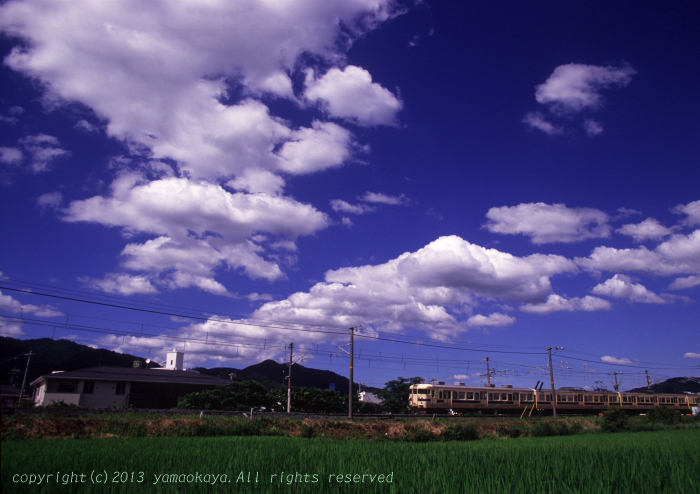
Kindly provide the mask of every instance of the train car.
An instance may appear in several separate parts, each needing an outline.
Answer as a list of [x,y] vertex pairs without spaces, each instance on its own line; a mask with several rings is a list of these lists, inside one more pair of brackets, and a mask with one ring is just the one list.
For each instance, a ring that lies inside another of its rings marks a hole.
[[[460,383],[453,385],[445,385],[443,381],[435,384],[424,383],[412,385],[409,398],[412,413],[434,413],[443,414],[452,413],[461,414],[471,412],[506,414],[538,414],[552,412],[552,391],[533,388],[515,388],[510,385],[503,385],[500,389],[492,385],[473,387]],[[631,392],[587,391],[582,388],[561,388],[556,391],[556,408],[558,414],[597,414],[614,407],[619,407],[628,412],[638,414],[657,407],[669,408],[685,413],[691,413],[692,408],[700,406],[700,395],[692,394],[666,394]]]

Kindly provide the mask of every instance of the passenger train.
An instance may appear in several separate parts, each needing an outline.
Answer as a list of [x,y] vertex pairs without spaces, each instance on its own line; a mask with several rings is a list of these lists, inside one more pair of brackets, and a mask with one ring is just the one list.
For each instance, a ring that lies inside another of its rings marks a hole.
[[[510,384],[497,388],[493,384],[479,387],[467,386],[463,383],[449,385],[439,382],[434,384],[426,383],[412,385],[409,400],[412,413],[460,414],[467,412],[477,412],[530,415],[552,412],[552,391],[535,388],[514,388]],[[700,394],[675,394],[644,392],[587,391],[582,388],[564,388],[556,390],[556,413],[567,414],[597,414],[614,407],[619,407],[628,412],[639,414],[657,407],[669,408],[685,413],[692,413],[693,408],[700,408]]]

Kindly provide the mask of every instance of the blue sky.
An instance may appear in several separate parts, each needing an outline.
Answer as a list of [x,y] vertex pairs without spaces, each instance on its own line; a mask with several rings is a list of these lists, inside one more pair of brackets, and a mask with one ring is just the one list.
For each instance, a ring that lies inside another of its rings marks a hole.
[[400,375],[477,384],[484,383],[488,356],[496,383],[530,386],[544,379],[548,347],[563,347],[554,358],[558,386],[611,386],[616,371],[626,388],[644,384],[646,368],[654,379],[697,374],[700,354],[698,295],[700,288],[700,113],[699,8],[694,2],[655,3],[609,2],[394,2],[387,0],[313,0],[217,2],[59,1],[9,1],[0,6],[0,191],[1,334],[24,338],[50,336],[160,359],[174,345],[186,351],[186,365],[245,367],[266,358],[285,359],[285,345],[292,341],[306,365],[347,374],[347,327],[363,326],[356,341],[356,380],[378,386]]

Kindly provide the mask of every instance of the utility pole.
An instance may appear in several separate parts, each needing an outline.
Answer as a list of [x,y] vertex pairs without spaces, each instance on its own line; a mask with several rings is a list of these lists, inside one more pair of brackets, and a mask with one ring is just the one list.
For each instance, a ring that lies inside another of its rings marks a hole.
[[354,369],[354,333],[355,327],[349,327],[350,341],[350,351],[349,388],[349,398],[348,402],[349,404],[348,415],[349,419],[353,419],[353,391]]
[[651,391],[652,387],[651,381],[649,375],[649,371],[647,370],[645,370],[646,377],[648,390]]
[[294,344],[292,341],[289,346],[290,350],[290,360],[288,365],[289,367],[288,381],[287,404],[287,413],[291,413],[291,377],[293,362],[293,350]]
[[356,329],[362,329],[362,327],[360,326],[349,327],[350,341],[350,350],[349,354],[350,358],[350,363],[349,394],[349,398],[348,402],[349,404],[348,415],[349,419],[353,419],[353,398],[354,392],[353,388],[354,380],[354,333]]
[[28,357],[27,360],[24,376],[21,387],[19,400],[18,402],[18,406],[20,406],[23,398],[23,396],[26,380],[30,362],[31,356],[36,355],[30,350],[29,354],[24,354]]
[[615,372],[611,375],[613,375],[615,379],[615,383],[614,387],[616,392],[619,392],[619,385],[618,381],[617,376],[623,374],[621,373]]
[[488,384],[490,388],[491,381],[491,377],[490,362],[489,364],[490,358],[488,357],[486,357],[487,371]]
[[551,347],[547,349],[549,356],[549,365],[551,382],[552,394],[552,403],[553,417],[557,417],[556,404],[556,392],[555,388],[553,371],[552,358],[552,350],[563,350],[565,347]]

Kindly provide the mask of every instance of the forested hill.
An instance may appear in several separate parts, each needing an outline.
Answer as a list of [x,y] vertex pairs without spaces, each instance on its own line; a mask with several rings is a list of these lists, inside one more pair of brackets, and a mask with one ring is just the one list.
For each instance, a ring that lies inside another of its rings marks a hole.
[[[64,339],[55,340],[48,338],[21,340],[9,337],[0,337],[0,358],[3,384],[9,384],[13,369],[20,371],[15,373],[14,384],[21,385],[27,361],[25,354],[31,350],[32,355],[27,376],[27,384],[44,374],[59,370],[65,371],[98,366],[132,367],[135,360],[141,361],[142,366],[146,367],[145,358],[119,353],[104,349],[96,349]],[[157,363],[151,362],[148,367],[160,367]]]
[[[31,359],[26,383],[31,382],[40,376],[59,370],[65,371],[98,366],[132,367],[135,360],[141,361],[145,368],[145,358],[116,352],[105,349],[97,349],[67,340],[55,340],[48,338],[22,340],[9,337],[0,337],[0,358],[3,384],[9,384],[13,369],[19,370],[14,375],[14,385],[20,385],[23,377],[27,358],[24,354],[31,350],[34,354]],[[209,369],[195,368],[198,372],[230,380],[230,374],[235,374],[235,380],[256,380],[269,389],[285,387],[287,382],[283,378],[288,374],[287,365],[271,360],[267,360],[242,369],[223,367]],[[292,385],[296,387],[312,387],[328,389],[332,383],[336,383],[336,389],[343,394],[347,394],[349,379],[331,371],[314,369],[295,364],[292,371]],[[157,363],[151,362],[148,367],[160,367]],[[369,392],[375,388],[367,388]]]
[[[229,374],[233,372],[237,380],[244,380],[251,379],[262,383],[268,389],[287,387],[284,378],[288,373],[288,368],[286,364],[276,362],[272,360],[266,360],[239,370],[231,368],[217,368],[209,369],[197,368],[196,370],[202,373],[222,378],[229,379]],[[324,389],[328,389],[333,382],[336,386],[336,390],[343,394],[347,394],[349,386],[349,379],[334,372],[327,370],[312,369],[299,364],[294,364],[292,371],[292,386],[299,387],[312,387]],[[355,391],[359,390],[355,384]],[[370,392],[372,389],[367,388]]]
[[[683,393],[687,392],[696,393],[700,393],[700,377],[675,377],[660,383],[654,384],[651,387],[653,392],[658,393]],[[632,392],[645,392],[648,387],[641,387],[630,390]]]

